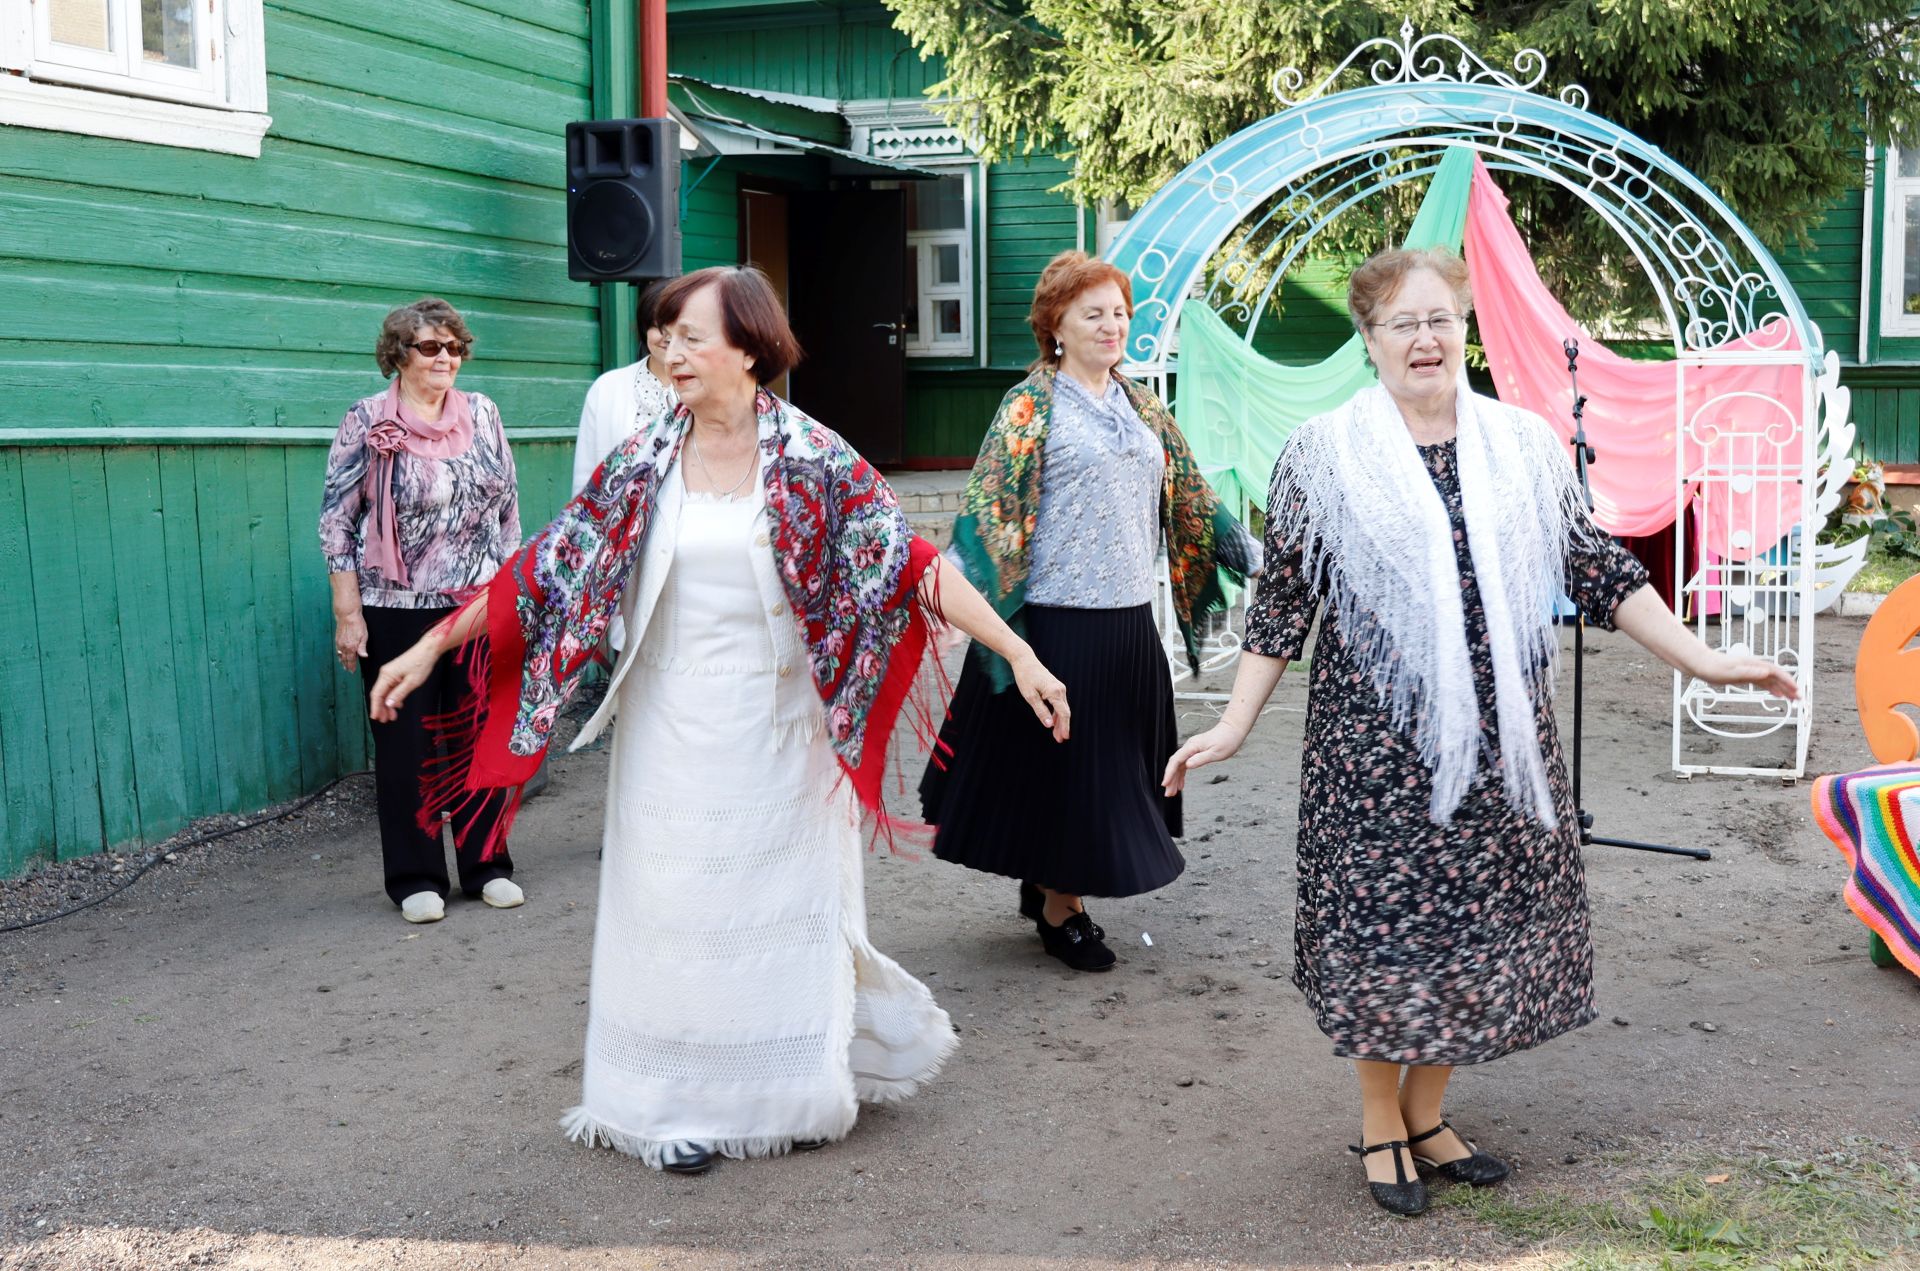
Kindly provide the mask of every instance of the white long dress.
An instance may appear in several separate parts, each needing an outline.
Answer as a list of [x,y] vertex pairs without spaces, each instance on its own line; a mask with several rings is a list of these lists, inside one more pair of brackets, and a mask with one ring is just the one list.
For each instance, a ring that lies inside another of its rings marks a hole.
[[577,1140],[607,1143],[658,1168],[666,1145],[689,1140],[731,1157],[782,1154],[794,1140],[838,1139],[851,1131],[858,1099],[889,1101],[906,1097],[935,1073],[957,1043],[948,1017],[925,987],[867,941],[859,808],[818,726],[805,736],[780,738],[773,725],[776,693],[811,690],[803,677],[779,676],[769,621],[793,622],[783,604],[768,605],[751,566],[759,484],[736,502],[684,495],[669,576],[619,690],[591,983],[582,1101],[561,1123]]

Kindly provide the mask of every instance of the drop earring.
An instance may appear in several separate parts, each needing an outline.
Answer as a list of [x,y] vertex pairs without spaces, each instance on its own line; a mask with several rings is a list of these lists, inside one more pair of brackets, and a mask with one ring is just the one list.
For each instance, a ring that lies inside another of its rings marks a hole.
[[1062,357],[1064,352],[1062,344],[1057,339],[1053,351],[1056,358]]

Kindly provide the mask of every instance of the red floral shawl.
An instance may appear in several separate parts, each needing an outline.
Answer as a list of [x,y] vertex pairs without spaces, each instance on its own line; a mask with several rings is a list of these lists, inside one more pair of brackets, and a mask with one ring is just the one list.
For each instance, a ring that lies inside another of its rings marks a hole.
[[[838,435],[763,389],[757,399],[766,501],[779,577],[801,629],[832,749],[863,807],[880,814],[882,776],[892,729],[912,694],[929,638],[929,616],[914,598],[937,549],[914,534],[883,478]],[[521,788],[538,767],[560,711],[602,649],[607,630],[627,587],[635,583],[662,478],[677,459],[693,417],[684,405],[634,434],[606,459],[579,495],[501,568],[489,585],[488,631],[470,647],[472,678],[486,689],[468,710],[432,722],[447,742],[447,756],[428,775],[421,824],[437,821],[443,809],[497,787],[511,790],[512,804],[485,850],[490,855],[504,841]],[[932,720],[920,702],[920,725],[930,733]]]

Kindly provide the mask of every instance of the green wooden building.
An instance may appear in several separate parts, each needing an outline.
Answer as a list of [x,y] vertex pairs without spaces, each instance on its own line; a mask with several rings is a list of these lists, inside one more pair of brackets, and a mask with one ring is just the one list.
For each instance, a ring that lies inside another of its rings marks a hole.
[[[580,401],[594,374],[634,358],[630,289],[566,279],[562,133],[567,121],[634,113],[634,10],[573,0],[420,0],[400,11],[363,0],[0,0],[0,554],[0,875],[38,859],[158,841],[193,817],[280,802],[368,761],[361,684],[331,660],[328,592],[314,528],[325,449],[343,411],[379,384],[370,350],[383,312],[426,293],[446,296],[467,315],[479,343],[460,381],[500,402],[522,474],[523,523],[536,525],[563,501]],[[925,105],[924,90],[940,78],[870,0],[670,0],[670,104],[683,124],[684,267],[754,260],[776,278],[810,354],[784,388],[886,466],[968,465],[995,405],[1036,352],[1024,319],[1037,272],[1060,249],[1103,247],[1118,217],[1054,194],[1069,168],[1051,155],[985,163]],[[1847,368],[1863,451],[1892,463],[1920,461],[1920,160],[1885,154],[1786,265]],[[1310,276],[1295,307],[1304,352],[1344,336],[1338,306],[1314,305]]]
[[315,527],[326,447],[346,407],[381,385],[370,351],[386,310],[424,294],[443,294],[468,316],[478,347],[460,382],[499,401],[517,454],[525,520],[536,525],[564,500],[582,389],[633,341],[604,339],[601,296],[565,276],[562,129],[631,93],[632,32],[592,18],[587,0],[418,0],[403,11],[364,0],[221,0],[176,7],[129,0],[0,0],[0,825],[0,874],[39,858],[156,841],[196,816],[282,801],[367,762],[363,688],[329,659],[333,624]]

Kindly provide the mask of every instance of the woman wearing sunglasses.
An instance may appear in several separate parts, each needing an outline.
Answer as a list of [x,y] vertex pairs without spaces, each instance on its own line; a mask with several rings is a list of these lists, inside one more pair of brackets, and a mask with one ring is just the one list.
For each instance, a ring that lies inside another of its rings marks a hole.
[[[332,585],[336,656],[345,671],[360,671],[370,688],[376,669],[416,643],[424,632],[481,588],[519,545],[520,528],[514,464],[495,403],[453,386],[474,339],[458,312],[443,300],[428,297],[394,310],[385,318],[374,352],[389,387],[348,410],[329,453],[319,530]],[[419,828],[422,766],[432,752],[425,720],[465,708],[472,695],[465,670],[444,660],[394,719],[372,723],[377,801],[387,893],[410,923],[441,920],[450,881],[440,835]],[[481,859],[505,799],[494,798],[463,807],[451,818],[461,889],[497,908],[517,907],[524,899],[504,847]]]

